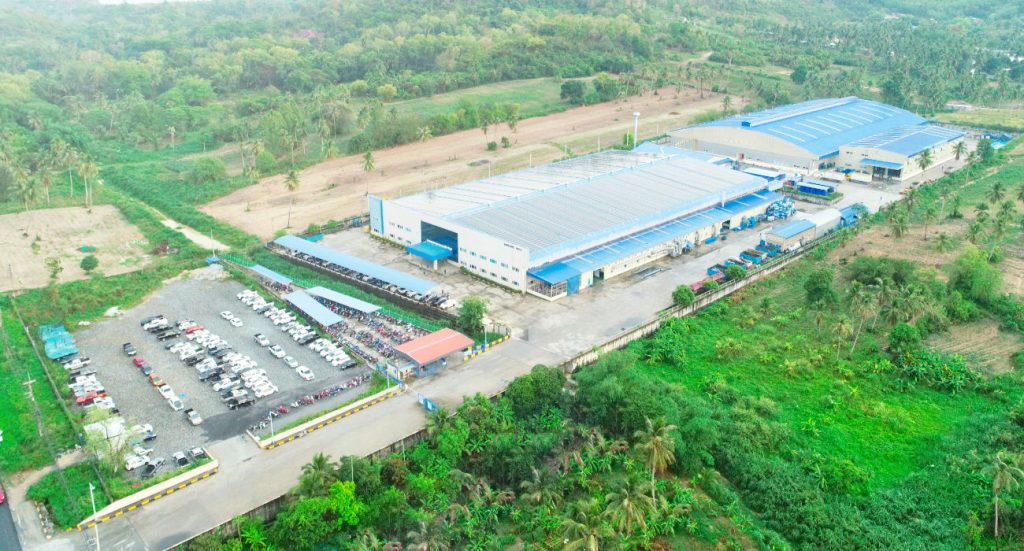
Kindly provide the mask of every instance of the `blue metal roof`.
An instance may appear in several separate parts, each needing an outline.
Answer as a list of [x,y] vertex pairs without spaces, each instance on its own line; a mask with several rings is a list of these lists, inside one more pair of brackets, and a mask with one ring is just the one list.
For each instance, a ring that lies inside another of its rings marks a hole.
[[756,167],[748,167],[742,169],[742,172],[772,181],[782,179],[785,177],[786,173],[774,170],[763,169]]
[[362,313],[373,313],[381,309],[379,306],[355,298],[323,287],[318,286],[305,290],[309,295],[321,298],[352,309]]
[[273,242],[282,247],[309,255],[327,262],[331,263],[420,294],[428,293],[438,287],[437,283],[423,279],[350,255],[313,243],[298,237],[289,235],[278,238]]
[[900,163],[892,162],[866,158],[859,161],[863,165],[891,169],[899,169],[904,166]]
[[841,146],[902,126],[924,124],[926,120],[908,111],[884,104],[852,97],[814,100],[731,117],[698,125],[696,127],[734,127],[766,134],[784,140],[821,157],[835,155]]
[[430,261],[436,261],[451,257],[453,254],[453,250],[449,248],[428,240],[414,245],[409,246],[405,249],[410,253]]
[[899,154],[910,157],[930,148],[937,147],[966,135],[963,131],[926,124],[914,124],[894,128],[868,136],[848,144],[851,147],[860,147],[873,148]]
[[538,268],[529,270],[528,275],[533,278],[544,282],[550,285],[552,285],[566,281],[581,274],[579,270],[569,266],[562,262],[558,262]]
[[767,232],[772,235],[776,235],[785,239],[789,239],[815,227],[814,223],[807,220],[795,220],[773,229]]
[[813,182],[798,182],[797,185],[800,188],[816,189],[819,190],[829,192],[834,188]]
[[668,155],[672,157],[687,157],[708,162],[720,156],[706,152],[688,150],[670,145],[661,145],[650,142],[643,142],[631,151],[642,153],[651,153]]
[[740,213],[783,199],[781,195],[773,192],[763,191],[726,202],[724,206],[711,208],[649,229],[558,261],[529,271],[530,276],[550,284],[558,283],[585,272],[595,270],[621,259],[668,242],[698,230],[729,219]]
[[293,282],[291,279],[277,272],[258,264],[250,267],[249,269],[254,272],[265,277],[270,280],[283,285],[289,285]]
[[858,220],[868,212],[866,206],[861,203],[856,203],[840,209],[840,215],[844,223],[848,225]]
[[318,302],[305,292],[300,291],[296,291],[283,296],[283,299],[295,306],[318,323],[326,327],[329,327],[343,321],[340,316]]

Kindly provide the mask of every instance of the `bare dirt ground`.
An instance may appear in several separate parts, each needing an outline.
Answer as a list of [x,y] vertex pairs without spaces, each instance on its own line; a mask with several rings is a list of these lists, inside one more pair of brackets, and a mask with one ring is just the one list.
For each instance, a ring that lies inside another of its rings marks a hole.
[[[561,158],[566,152],[578,154],[620,143],[624,134],[632,131],[632,112],[641,112],[639,137],[652,136],[686,124],[695,114],[721,107],[721,95],[706,93],[702,100],[696,90],[667,87],[654,93],[613,102],[571,109],[564,112],[520,121],[515,134],[503,125],[491,128],[486,136],[481,130],[470,130],[434,138],[424,143],[414,143],[374,152],[375,170],[371,175],[363,171],[362,155],[342,157],[321,163],[299,173],[300,188],[291,194],[285,190],[283,175],[273,176],[207,204],[201,210],[267,240],[287,225],[299,228],[333,219],[342,219],[366,211],[366,193],[389,198],[455,184]],[[513,142],[512,148],[489,152],[485,148],[487,141],[499,140],[506,135]]]
[[[951,263],[959,253],[965,240],[967,221],[953,219],[927,227],[927,237],[923,227],[913,226],[908,233],[897,239],[892,237],[890,228],[886,225],[881,224],[873,226],[835,253],[850,258],[855,255],[895,258],[911,261],[923,267],[931,267],[940,271],[940,277],[945,278],[941,271],[942,266]],[[950,252],[940,252],[935,249],[937,237],[941,232],[953,239],[954,246]]]
[[201,233],[190,227],[182,225],[170,219],[163,219],[160,223],[169,228],[178,231],[194,243],[208,250],[219,250],[223,251],[229,249],[229,247],[210,237]]
[[1002,291],[1008,293],[1019,295],[1024,294],[1024,247],[1019,244],[1014,244],[1005,247],[1003,261],[998,265],[1003,273],[1003,284]]
[[994,375],[1004,373],[1012,369],[1011,356],[1021,348],[1021,339],[1015,334],[1000,330],[998,321],[992,320],[982,320],[972,323],[954,326],[948,331],[929,338],[927,342],[928,346],[945,352],[959,354],[966,358],[969,366],[985,374]]
[[109,276],[134,271],[143,267],[149,259],[146,249],[147,243],[140,231],[128,222],[113,205],[93,206],[91,213],[83,207],[73,207],[37,210],[0,216],[0,247],[3,251],[0,261],[0,291],[45,286],[49,280],[49,272],[45,264],[47,257],[58,257],[64,270],[58,275],[61,282],[87,278],[86,273],[78,266],[86,254],[77,249],[82,246],[92,246],[98,248],[94,254],[100,262],[97,271]]

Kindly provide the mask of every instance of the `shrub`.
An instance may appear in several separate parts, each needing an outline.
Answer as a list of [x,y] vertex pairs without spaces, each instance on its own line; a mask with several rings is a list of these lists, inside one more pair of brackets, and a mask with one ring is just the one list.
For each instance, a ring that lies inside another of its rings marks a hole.
[[906,323],[901,323],[894,326],[891,330],[889,336],[889,348],[895,358],[899,358],[916,351],[920,345],[921,337],[916,327]]
[[743,267],[735,265],[731,265],[726,267],[725,274],[728,280],[738,280],[743,279],[747,275],[746,271]]
[[226,179],[227,175],[225,163],[219,158],[215,157],[202,157],[197,160],[186,174],[186,180],[190,183],[197,185],[211,183],[221,181]]
[[489,151],[496,151],[498,147],[497,142],[493,141],[489,141],[486,148]]
[[973,384],[979,379],[979,375],[968,367],[964,358],[956,354],[948,354],[924,349],[920,349],[904,356],[898,363],[898,372],[916,383],[923,383],[930,387],[955,392],[962,390]]
[[993,302],[998,294],[1001,287],[1002,279],[1001,272],[989,263],[986,255],[975,246],[968,244],[950,269],[950,287],[960,291],[966,296],[977,302],[984,304],[989,304]]
[[695,292],[687,285],[680,285],[672,292],[673,304],[680,306],[690,306],[695,300]]
[[718,282],[713,280],[709,280],[703,284],[702,289],[705,292],[712,292],[717,290],[721,287]]
[[553,407],[557,407],[560,403],[565,379],[562,371],[557,368],[538,365],[533,367],[530,374],[516,378],[507,388],[505,395],[513,411],[519,416],[525,418],[542,413]]
[[91,272],[97,268],[99,264],[98,259],[93,255],[87,255],[81,260],[80,265],[81,269],[87,273]]

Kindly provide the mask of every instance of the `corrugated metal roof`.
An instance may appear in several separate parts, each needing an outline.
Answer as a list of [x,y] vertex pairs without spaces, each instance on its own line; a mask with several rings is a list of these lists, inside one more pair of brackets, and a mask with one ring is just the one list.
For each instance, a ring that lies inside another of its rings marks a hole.
[[341,317],[318,302],[305,292],[301,291],[295,291],[283,296],[284,300],[290,303],[299,309],[318,323],[326,327],[330,327],[344,320]]
[[736,215],[782,199],[780,194],[764,191],[731,201],[722,206],[709,209],[612,242],[593,249],[529,271],[530,276],[550,284],[558,283],[585,272],[592,271],[622,259],[667,243],[703,228],[728,220]]
[[560,186],[525,196],[495,203],[487,207],[448,217],[456,224],[482,232],[529,250],[531,263],[535,265],[604,243],[740,196],[764,189],[767,183],[761,178],[686,157],[680,157],[647,164],[640,167]]
[[803,148],[818,156],[834,155],[841,146],[902,126],[923,124],[926,120],[908,111],[884,104],[852,97],[814,100],[731,117],[698,125],[696,127],[732,127],[761,133],[776,137]]
[[927,124],[920,124],[897,127],[847,144],[851,147],[859,147],[872,148],[899,154],[910,157],[916,155],[924,150],[939,146],[957,139],[965,135],[963,131]]
[[249,267],[250,270],[267,278],[273,281],[284,285],[288,285],[292,283],[291,279],[277,272],[258,264]]
[[454,254],[452,249],[433,242],[429,240],[409,246],[405,249],[410,253],[430,261],[436,261],[451,257]]
[[396,350],[405,355],[421,366],[438,360],[450,354],[473,346],[473,340],[454,330],[446,328],[397,346]]
[[899,169],[904,166],[900,163],[878,160],[869,158],[865,158],[859,162],[863,165],[891,169]]
[[363,313],[373,313],[379,310],[379,306],[352,297],[323,287],[317,286],[306,290],[306,292],[312,296],[321,298]]
[[788,239],[814,228],[815,224],[807,220],[795,220],[788,223],[768,231],[768,234],[779,236],[784,239]]
[[299,237],[290,235],[280,237],[273,242],[279,246],[306,254],[331,263],[420,294],[426,294],[438,287],[437,283],[423,279],[350,255],[308,241]]

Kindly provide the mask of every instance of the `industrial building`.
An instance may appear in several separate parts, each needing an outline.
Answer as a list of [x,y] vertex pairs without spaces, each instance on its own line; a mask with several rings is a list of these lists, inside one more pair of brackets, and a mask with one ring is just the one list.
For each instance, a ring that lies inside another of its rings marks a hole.
[[902,181],[922,173],[918,160],[921,153],[930,149],[932,165],[954,158],[955,145],[964,139],[964,132],[930,124],[927,120],[903,109],[855,97],[814,100],[731,117],[670,131],[672,142],[680,148],[730,157],[745,163],[759,164],[808,175],[830,170],[868,174],[874,181],[887,179]]
[[782,183],[715,164],[715,156],[668,147],[642,146],[632,151],[606,151],[392,200],[369,196],[370,232],[405,247],[437,269],[437,262],[448,261],[475,275],[513,289],[553,300],[579,291],[598,282],[628,272],[667,255],[676,256],[726,230],[750,227],[782,196],[774,192]]

